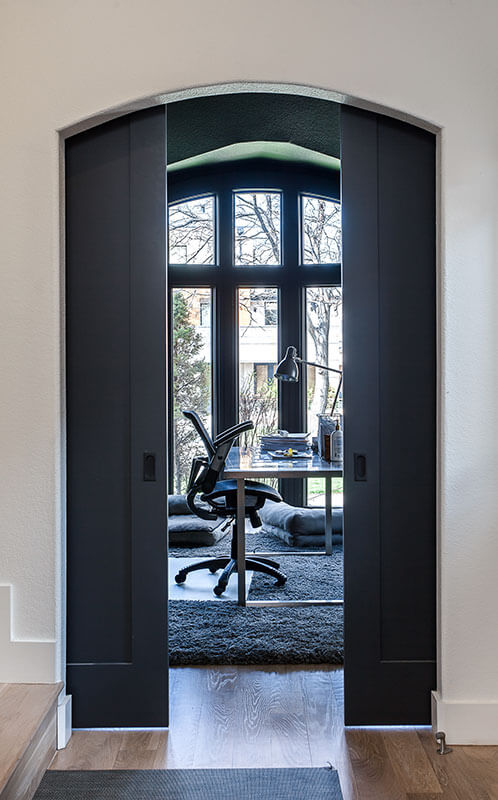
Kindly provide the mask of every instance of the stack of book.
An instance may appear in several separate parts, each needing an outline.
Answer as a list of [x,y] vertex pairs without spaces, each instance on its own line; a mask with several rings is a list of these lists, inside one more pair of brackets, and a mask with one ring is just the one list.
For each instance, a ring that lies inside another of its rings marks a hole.
[[296,451],[301,452],[305,452],[310,448],[309,433],[275,433],[275,434],[260,435],[260,445],[262,449],[270,451],[282,451],[291,448]]

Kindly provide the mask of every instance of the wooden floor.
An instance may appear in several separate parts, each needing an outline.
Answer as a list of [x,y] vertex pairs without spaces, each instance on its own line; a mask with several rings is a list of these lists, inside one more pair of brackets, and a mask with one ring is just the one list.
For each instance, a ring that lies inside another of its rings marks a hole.
[[438,756],[434,738],[429,728],[343,729],[343,670],[332,667],[276,667],[258,668],[241,666],[178,668],[171,669],[171,723],[169,731],[76,731],[65,750],[58,753],[52,764],[52,769],[124,769],[325,766],[330,762],[338,771],[345,800],[498,800],[498,747],[457,747],[447,756]]

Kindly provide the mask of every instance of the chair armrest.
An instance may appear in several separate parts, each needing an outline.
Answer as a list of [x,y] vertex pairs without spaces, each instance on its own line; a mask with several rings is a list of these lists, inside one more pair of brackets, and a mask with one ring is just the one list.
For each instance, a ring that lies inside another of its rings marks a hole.
[[201,507],[196,505],[194,501],[196,496],[198,493],[195,487],[186,495],[186,501],[189,508],[193,514],[203,519],[208,520],[217,520],[217,514],[209,511]]
[[215,447],[221,444],[223,444],[229,441],[233,441],[237,438],[244,432],[253,429],[254,425],[252,421],[248,420],[223,431],[215,438],[214,443]]

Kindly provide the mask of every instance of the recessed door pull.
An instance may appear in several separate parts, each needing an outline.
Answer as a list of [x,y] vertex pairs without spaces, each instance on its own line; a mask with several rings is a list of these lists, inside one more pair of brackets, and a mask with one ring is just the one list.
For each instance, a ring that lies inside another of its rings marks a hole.
[[156,482],[156,454],[151,452],[144,452],[143,457],[143,480],[147,482]]
[[354,481],[367,481],[367,468],[366,455],[361,453],[353,453],[354,465]]

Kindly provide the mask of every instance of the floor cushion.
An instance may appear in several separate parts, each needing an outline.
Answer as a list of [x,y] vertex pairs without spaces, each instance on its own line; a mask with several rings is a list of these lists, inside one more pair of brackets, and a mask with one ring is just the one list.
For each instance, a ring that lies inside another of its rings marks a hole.
[[[325,543],[325,509],[313,507],[306,508],[292,506],[283,502],[278,504],[267,504],[259,511],[263,526],[263,530],[286,542],[289,546],[302,547],[323,547]],[[332,543],[338,543],[342,541],[342,526],[343,512],[342,508],[332,508]]]
[[210,546],[226,536],[230,529],[229,525],[225,530],[221,530],[220,524],[224,519],[206,520],[192,514],[183,495],[168,495],[168,538],[170,547],[187,547]]

